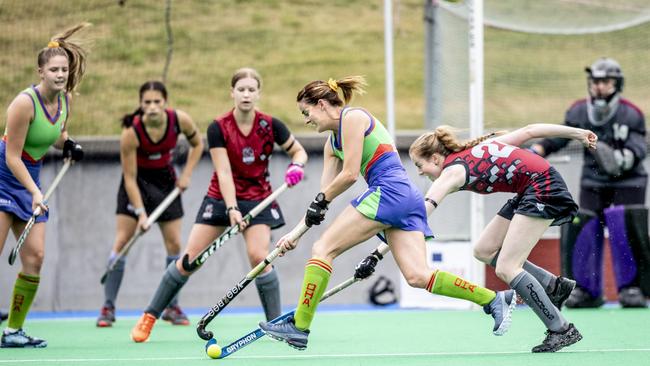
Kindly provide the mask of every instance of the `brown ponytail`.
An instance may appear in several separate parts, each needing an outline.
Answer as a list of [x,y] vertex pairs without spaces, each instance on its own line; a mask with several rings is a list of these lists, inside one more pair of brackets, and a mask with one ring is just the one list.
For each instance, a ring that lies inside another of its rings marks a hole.
[[443,156],[447,156],[455,152],[459,152],[475,146],[488,139],[505,133],[505,131],[494,132],[477,138],[460,142],[455,133],[456,130],[450,126],[445,125],[437,127],[433,132],[427,132],[416,139],[411,146],[409,150],[410,157],[429,158],[435,153],[441,154]]
[[[352,97],[356,94],[360,95],[365,93],[365,88],[367,84],[363,76],[349,76],[337,80],[331,79],[327,81],[320,80],[316,80],[309,83],[299,92],[296,98],[297,102],[303,102],[314,106],[321,99],[328,101],[332,106],[342,106],[347,104],[351,101]],[[339,91],[342,95],[343,99],[340,98]]]
[[81,41],[69,38],[79,31],[91,25],[90,23],[84,22],[72,27],[52,37],[48,45],[39,52],[37,59],[37,63],[39,68],[44,66],[52,57],[59,55],[65,56],[68,60],[69,64],[69,74],[66,89],[68,93],[74,91],[80,83],[84,76],[87,53],[85,49],[81,46]]

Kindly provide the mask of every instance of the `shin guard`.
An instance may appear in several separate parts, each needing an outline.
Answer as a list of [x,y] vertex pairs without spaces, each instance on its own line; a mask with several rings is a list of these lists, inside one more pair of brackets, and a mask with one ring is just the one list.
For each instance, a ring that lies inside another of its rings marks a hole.
[[323,260],[312,258],[307,263],[301,292],[298,305],[295,311],[295,324],[298,329],[303,330],[309,329],[320,300],[326,289],[332,272],[331,264]]
[[[177,259],[178,260],[180,256],[178,255],[171,256],[167,255],[165,263],[166,263],[165,268],[169,267],[170,263],[175,263]],[[168,307],[173,307],[178,305],[178,294],[176,294],[172,299],[169,304]]]
[[282,314],[279,278],[276,271],[273,267],[270,272],[259,276],[255,279],[255,281],[258,292],[265,314],[267,321],[274,319]]
[[578,285],[588,291],[591,296],[596,298],[601,296],[603,287],[603,281],[602,277],[603,269],[603,226],[599,219],[594,212],[586,210],[580,210],[578,214],[572,222],[561,227],[561,243],[562,275],[569,278],[575,279]]
[[647,297],[650,293],[650,241],[648,235],[648,209],[641,205],[619,205],[605,209],[604,214],[609,233],[613,267],[619,292],[622,288],[633,286],[641,288]]
[[[108,272],[106,280],[104,283],[104,289],[105,299],[104,306],[115,308],[116,299],[118,294],[125,271],[125,267],[126,257],[120,257],[117,261],[112,271]],[[108,262],[116,260],[117,256],[113,253]]]
[[190,277],[182,275],[177,268],[175,262],[169,264],[155,293],[151,302],[145,310],[145,313],[149,313],[157,318],[159,318],[163,310],[168,306],[171,301],[179,292]]
[[40,276],[29,275],[21,272],[20,271],[15,282],[9,315],[8,320],[8,327],[14,329],[18,329],[22,328],[25,319],[30,309],[40,283]]

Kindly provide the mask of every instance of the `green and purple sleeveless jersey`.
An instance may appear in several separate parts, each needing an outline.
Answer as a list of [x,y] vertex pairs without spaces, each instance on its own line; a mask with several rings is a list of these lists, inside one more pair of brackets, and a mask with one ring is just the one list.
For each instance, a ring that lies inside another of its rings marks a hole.
[[341,113],[338,132],[330,134],[330,142],[335,156],[341,160],[344,160],[343,143],[344,143],[341,132],[341,125],[343,116],[348,112],[352,110],[360,110],[367,114],[370,119],[370,125],[364,135],[360,173],[368,183],[373,179],[375,172],[383,171],[392,167],[396,167],[403,168],[395,146],[390,135],[383,125],[365,110],[360,108],[345,107]]
[[[65,92],[60,92],[58,99],[58,108],[55,116],[50,116],[45,106],[41,96],[35,86],[31,86],[20,93],[28,95],[31,99],[34,107],[34,116],[29,126],[22,153],[22,157],[32,162],[37,162],[41,160],[51,146],[55,143],[62,133],[68,114],[68,100]],[[3,140],[7,140],[7,132],[5,128]]]

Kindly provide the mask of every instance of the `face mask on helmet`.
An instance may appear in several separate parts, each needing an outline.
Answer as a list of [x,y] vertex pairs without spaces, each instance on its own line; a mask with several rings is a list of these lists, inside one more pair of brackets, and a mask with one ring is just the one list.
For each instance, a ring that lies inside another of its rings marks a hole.
[[590,97],[590,102],[588,105],[588,116],[591,123],[595,125],[601,125],[609,121],[616,112],[619,104],[620,94],[623,88],[624,78],[619,64],[615,60],[608,58],[597,59],[590,67],[584,68],[587,73],[588,89]]

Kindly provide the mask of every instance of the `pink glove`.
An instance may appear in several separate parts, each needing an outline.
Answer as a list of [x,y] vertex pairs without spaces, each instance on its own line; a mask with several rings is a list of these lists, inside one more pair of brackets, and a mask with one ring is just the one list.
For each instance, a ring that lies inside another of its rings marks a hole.
[[291,187],[299,183],[303,179],[304,175],[304,171],[303,167],[304,165],[300,163],[292,162],[288,167],[285,174],[285,181],[289,187]]

